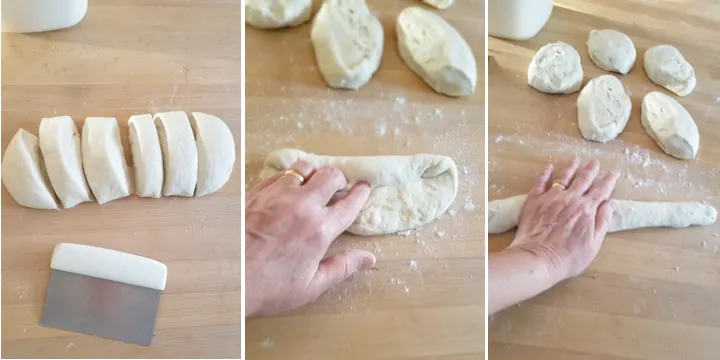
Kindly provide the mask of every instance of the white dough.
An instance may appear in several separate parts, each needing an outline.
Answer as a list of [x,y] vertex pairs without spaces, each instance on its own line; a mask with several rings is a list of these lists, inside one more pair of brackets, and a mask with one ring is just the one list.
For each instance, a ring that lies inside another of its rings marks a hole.
[[326,0],[321,7],[313,22],[311,33],[311,39],[319,69],[326,82],[333,88],[358,89],[369,81],[380,65],[383,47],[384,35],[381,23],[370,11],[364,0]]
[[659,85],[664,87],[679,96],[685,96],[691,93],[694,89],[696,85],[696,79],[694,69],[691,65],[676,48],[670,45],[659,45],[646,50],[644,57],[644,68],[646,73],[650,80]]
[[118,124],[115,118],[88,117],[85,121],[82,131],[82,150],[83,166],[89,186],[98,203],[102,204],[120,198],[129,196],[132,190],[132,181],[129,168],[125,159]]
[[227,125],[220,119],[215,116],[198,112],[193,112],[190,118],[190,121],[195,134],[198,157],[198,175],[195,196],[201,196],[213,193],[220,189],[228,180],[231,174],[235,160],[235,145],[232,133]]
[[588,82],[581,92],[577,100],[578,122],[583,138],[593,141],[604,143],[614,139],[623,131],[627,124],[630,116],[632,106],[630,97],[626,93],[621,83],[614,75],[601,75]]
[[[698,225],[703,226],[713,224],[717,217],[717,212],[714,207],[700,203],[686,202],[646,202],[626,200],[616,200],[618,204],[618,210],[611,221],[608,232],[614,232],[644,228],[664,227],[681,228]],[[488,234],[494,234],[506,232],[517,226],[519,222],[526,195],[520,195],[512,197],[488,202]]]
[[475,90],[477,79],[477,68],[475,58],[470,47],[458,31],[441,17],[431,12],[418,7],[408,7],[399,14],[396,25],[396,29],[400,54],[406,65],[437,92],[450,96],[464,96],[472,94]]
[[631,70],[636,60],[636,50],[633,42],[626,34],[612,29],[603,29],[601,30],[591,30],[587,44],[589,56],[596,65],[603,70],[626,74]]
[[92,201],[92,195],[83,170],[80,135],[74,122],[69,116],[62,116],[51,118],[42,118],[39,129],[39,144],[48,176],[55,193],[61,202],[64,208],[71,208],[82,202]]
[[313,9],[313,0],[246,0],[245,5],[246,23],[257,28],[266,29],[273,29],[296,26],[305,23],[311,18]]
[[422,0],[424,3],[430,5],[434,7],[442,10],[446,9],[451,6],[454,2],[454,0]]
[[164,168],[164,175],[163,196],[178,196],[193,197],[197,182],[198,170],[198,154],[192,129],[186,113],[181,111],[154,114],[154,119],[161,145]]
[[133,161],[133,169],[135,184],[135,191],[138,196],[145,197],[159,198],[162,194],[163,178],[163,161],[159,139],[153,116],[149,114],[131,116],[128,122],[129,130],[129,139]]
[[641,117],[641,123],[645,130],[664,152],[679,159],[689,160],[695,157],[699,149],[699,132],[693,119],[684,107],[673,98],[660,92],[651,92],[644,97],[642,102]]
[[161,291],[165,289],[167,274],[167,269],[165,265],[155,260],[123,252],[91,246],[71,243],[59,243],[54,249],[50,265],[51,269],[93,277],[157,290]]
[[581,88],[583,80],[583,71],[579,54],[571,45],[561,42],[557,42],[543,45],[533,58],[528,69],[528,84],[534,88],[541,92],[552,94],[568,94],[576,92]]
[[2,161],[2,181],[13,199],[20,205],[38,209],[58,209],[52,188],[44,167],[43,160],[39,146],[39,139],[35,136],[21,128],[13,137],[5,151]]
[[372,188],[369,198],[359,215],[347,231],[359,235],[379,235],[390,234],[418,227],[436,219],[446,211],[452,203],[457,193],[458,182],[456,165],[452,159],[445,156],[424,154],[411,156],[368,156],[360,157],[324,156],[306,153],[296,149],[280,149],[268,155],[260,178],[267,178],[280,171],[289,167],[298,160],[304,160],[314,168],[330,165],[342,170],[350,186],[361,180],[370,184]]

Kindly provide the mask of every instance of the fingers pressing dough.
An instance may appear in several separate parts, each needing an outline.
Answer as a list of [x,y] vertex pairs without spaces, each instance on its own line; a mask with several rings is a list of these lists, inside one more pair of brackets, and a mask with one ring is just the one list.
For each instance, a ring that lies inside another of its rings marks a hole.
[[149,114],[131,116],[128,122],[129,128],[129,140],[131,147],[133,162],[133,169],[135,184],[135,191],[138,196],[145,197],[159,198],[162,194],[163,180],[163,161],[158,133],[154,121],[153,116]]
[[266,29],[273,29],[296,26],[304,23],[308,21],[312,15],[313,5],[313,0],[245,0],[246,19],[246,23],[257,28]]
[[126,162],[120,136],[118,124],[115,118],[93,117],[88,117],[85,121],[82,132],[82,151],[83,165],[88,183],[98,203],[102,204],[120,198],[129,196],[132,190],[132,180],[130,176],[130,170]]
[[13,137],[5,151],[1,166],[3,174],[2,180],[6,188],[14,200],[20,205],[38,209],[59,209],[44,166],[38,138],[34,135],[21,128]]
[[197,182],[198,172],[198,154],[195,144],[195,140],[189,120],[185,112],[178,111],[155,114],[154,119],[161,145],[164,170],[164,183],[162,192],[164,196],[178,196],[193,197]]
[[191,113],[190,121],[195,134],[198,159],[198,172],[197,185],[195,191],[195,196],[201,196],[213,193],[220,189],[228,180],[231,174],[235,160],[235,143],[231,132],[227,125],[221,120],[215,116],[198,112]]

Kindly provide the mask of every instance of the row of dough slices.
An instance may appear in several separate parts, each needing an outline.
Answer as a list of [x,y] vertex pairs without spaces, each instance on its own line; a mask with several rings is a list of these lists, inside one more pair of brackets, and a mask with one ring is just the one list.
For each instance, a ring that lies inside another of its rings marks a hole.
[[118,124],[115,118],[101,117],[90,117],[85,120],[81,137],[73,120],[68,116],[41,119],[38,138],[22,128],[14,135],[2,160],[3,183],[14,200],[22,206],[40,209],[59,209],[57,198],[65,209],[94,200],[101,204],[130,195],[134,191],[140,197],[181,196],[190,197],[207,195],[220,189],[228,180],[235,162],[235,145],[231,131],[223,121],[212,115],[195,112],[189,117],[185,112],[173,111],[153,115],[147,114],[132,116],[128,122],[133,168],[127,167]]

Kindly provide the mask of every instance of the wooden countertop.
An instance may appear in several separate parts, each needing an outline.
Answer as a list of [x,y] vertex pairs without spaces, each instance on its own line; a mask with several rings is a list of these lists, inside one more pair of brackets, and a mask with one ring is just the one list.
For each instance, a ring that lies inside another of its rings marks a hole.
[[[720,2],[634,1],[604,1],[600,2],[557,0],[549,24],[531,41],[515,42],[489,38],[489,200],[527,192],[536,176],[548,162],[562,163],[576,153],[586,160],[598,158],[605,170],[616,168],[624,173],[613,196],[620,198],[664,201],[679,200],[706,201],[720,209],[720,129],[717,118],[720,114],[720,43],[717,36]],[[598,257],[583,275],[561,284],[541,296],[494,316],[489,325],[489,355],[492,360],[525,358],[544,359],[716,359],[720,350],[720,255],[720,223],[713,226],[678,230],[650,229],[618,233],[608,236]],[[617,140],[604,144],[585,142],[578,130],[575,103],[578,95],[555,96],[539,93],[526,84],[527,68],[532,56],[543,44],[560,40],[573,45],[581,55],[586,81],[605,72],[596,67],[588,57],[585,43],[590,29],[614,28],[630,35],[639,54],[634,69],[627,75],[619,77],[632,97],[633,109],[629,124]],[[667,92],[647,79],[642,66],[644,53],[649,47],[665,43],[676,46],[695,69],[698,83],[694,92],[683,98],[675,97],[694,117],[701,135],[699,156],[691,161],[681,161],[664,154],[643,130],[640,121],[640,106],[643,96],[651,91]],[[512,233],[488,237],[490,251],[497,251],[510,244]]]
[[484,199],[484,91],[484,30],[483,1],[462,1],[439,13],[457,28],[470,44],[476,56],[479,76],[477,90],[470,98],[452,99],[435,93],[403,64],[397,49],[394,27],[396,15],[408,5],[422,5],[416,1],[376,1],[367,1],[373,12],[379,16],[385,30],[385,43],[382,65],[369,84],[358,91],[329,90],[318,71],[309,37],[311,25],[279,31],[262,31],[246,26],[247,95],[246,99],[247,139],[247,184],[254,184],[266,154],[278,148],[293,147],[316,153],[335,155],[384,155],[434,153],[453,156],[460,170],[460,190],[452,208],[458,213],[453,217],[447,215],[408,236],[362,237],[343,235],[331,251],[353,248],[369,249],[378,255],[377,271],[360,274],[310,305],[278,317],[249,319],[246,325],[247,359],[483,359],[484,341],[484,232],[482,206]]
[[[226,122],[234,133],[238,160],[230,180],[218,193],[197,199],[171,198],[155,199],[125,198],[101,206],[89,203],[70,210],[44,211],[22,208],[2,188],[2,357],[121,357],[227,357],[240,357],[241,305],[241,160],[241,41],[242,31],[240,3],[221,0],[190,2],[127,0],[93,0],[86,18],[76,27],[67,30],[33,35],[2,34],[2,149],[6,147],[13,134],[21,127],[37,135],[40,118],[56,115],[71,115],[79,128],[87,116],[113,116],[120,122],[127,157],[127,121],[130,115],[173,110],[200,111],[217,115]],[[49,264],[53,248],[59,242],[76,242],[124,251],[156,259],[168,266],[168,285],[162,296],[152,347],[143,347],[39,326],[49,274]]]

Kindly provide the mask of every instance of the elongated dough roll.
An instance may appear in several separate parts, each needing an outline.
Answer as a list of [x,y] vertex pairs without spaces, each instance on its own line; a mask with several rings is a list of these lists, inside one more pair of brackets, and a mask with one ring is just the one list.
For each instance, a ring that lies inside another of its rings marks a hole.
[[120,198],[129,196],[132,190],[132,181],[129,168],[126,162],[120,136],[118,124],[115,118],[93,117],[88,117],[85,121],[82,132],[82,151],[83,165],[88,183],[98,203],[102,204]]
[[1,166],[3,174],[2,181],[13,199],[20,205],[38,209],[59,209],[44,166],[43,160],[39,146],[39,139],[35,136],[21,128],[13,137],[5,151]]
[[163,162],[159,138],[152,114],[143,114],[131,116],[128,122],[129,130],[129,138],[133,160],[133,170],[135,182],[135,191],[138,196],[145,197],[159,198],[162,194],[163,180]]
[[195,134],[198,157],[198,175],[195,196],[201,196],[213,193],[220,189],[228,180],[231,174],[235,160],[235,145],[232,133],[226,124],[220,119],[215,116],[198,112],[191,113],[190,121]]
[[164,170],[163,196],[176,196],[193,197],[197,182],[198,170],[198,154],[192,129],[188,118],[185,112],[175,111],[155,114],[154,119],[158,134],[162,151]]

